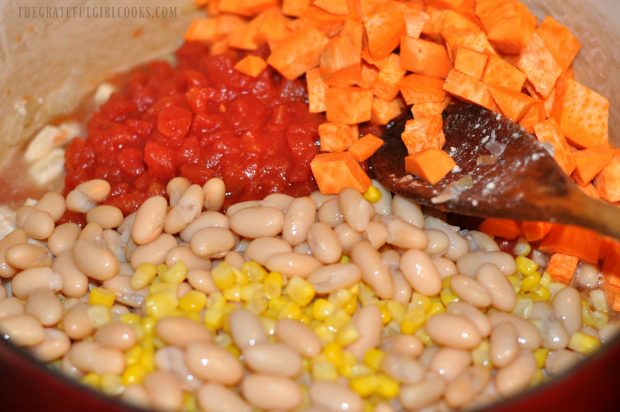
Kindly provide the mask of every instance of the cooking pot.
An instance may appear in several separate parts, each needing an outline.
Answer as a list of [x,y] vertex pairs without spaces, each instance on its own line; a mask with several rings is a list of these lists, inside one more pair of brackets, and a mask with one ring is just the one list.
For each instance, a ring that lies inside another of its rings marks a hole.
[[[154,58],[169,55],[181,42],[183,32],[192,18],[198,15],[190,0],[136,0],[110,1],[70,0],[57,7],[47,0],[32,0],[25,4],[21,1],[7,0],[0,2],[0,113],[0,161],[7,159],[11,153],[50,119],[74,110],[84,96],[113,74]],[[576,78],[611,100],[610,135],[614,146],[620,146],[620,49],[616,46],[620,37],[620,0],[522,0],[540,17],[550,15],[568,26],[584,44],[575,65]],[[49,411],[129,411],[133,408],[82,386],[43,365],[26,352],[6,342],[0,340],[0,409],[10,411],[44,410]],[[499,411],[545,410],[580,411],[620,410],[620,395],[616,392],[620,377],[620,336],[560,377],[489,408]]]

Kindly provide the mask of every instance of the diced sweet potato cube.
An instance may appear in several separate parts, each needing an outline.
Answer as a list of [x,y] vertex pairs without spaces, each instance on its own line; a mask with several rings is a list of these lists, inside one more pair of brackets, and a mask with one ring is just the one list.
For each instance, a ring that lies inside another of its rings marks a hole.
[[443,132],[443,122],[441,114],[431,116],[415,118],[407,121],[404,130],[401,135],[403,141],[408,150],[408,154],[414,154],[426,149],[441,149],[445,143],[445,136]]
[[497,86],[506,88],[517,92],[521,91],[526,80],[526,74],[497,55],[490,56],[481,79],[482,82],[490,86]]
[[325,101],[325,96],[328,86],[324,81],[320,73],[320,69],[318,68],[306,72],[306,80],[308,92],[309,110],[312,113],[317,113],[324,112],[326,108]]
[[539,141],[549,143],[553,148],[553,154],[554,158],[562,170],[568,175],[572,173],[575,167],[575,162],[571,154],[570,148],[559,128],[555,119],[551,118],[539,123],[534,126],[534,132]]
[[479,80],[481,79],[486,66],[488,57],[484,54],[467,48],[462,46],[457,46],[456,53],[454,59],[454,68],[459,71],[467,75]]
[[590,182],[607,166],[614,156],[614,150],[606,146],[596,146],[573,153],[573,157],[575,161],[576,167],[573,175],[577,183],[584,186]]
[[373,90],[375,96],[386,101],[391,101],[397,96],[399,89],[398,85],[405,75],[406,71],[400,67],[400,57],[396,54],[390,54],[386,63],[380,70],[376,78]]
[[447,54],[445,46],[430,41],[402,36],[400,44],[400,62],[402,68],[413,72],[434,77],[445,78],[450,70],[451,64]]
[[249,55],[238,61],[234,67],[238,71],[254,78],[260,74],[267,66],[267,64],[260,56]]
[[388,124],[391,120],[395,118],[401,114],[403,105],[401,99],[394,99],[388,102],[378,98],[374,98],[372,104],[371,121],[375,123],[380,125],[384,125]]
[[315,156],[310,165],[321,194],[337,194],[345,188],[353,188],[362,193],[366,192],[371,183],[370,179],[362,169],[350,152],[341,152],[337,153],[326,153]]
[[527,78],[532,84],[537,92],[545,98],[549,96],[558,78],[562,72],[562,68],[555,59],[538,34],[534,33],[529,40],[522,52],[518,61],[517,66],[526,74]]
[[554,253],[551,257],[546,270],[551,276],[554,281],[563,283],[569,285],[571,282],[579,261],[578,257],[563,254],[561,253]]
[[526,112],[528,108],[536,102],[534,98],[519,92],[500,87],[489,87],[489,90],[495,102],[499,107],[503,115],[514,122],[518,122]]
[[289,80],[293,80],[308,71],[318,66],[320,57],[325,47],[329,41],[327,37],[314,27],[307,27],[294,32],[287,38],[281,42],[275,50],[273,50],[267,61],[273,67]]
[[601,197],[609,202],[620,202],[620,150],[616,150],[616,153],[612,159],[602,171],[598,175],[595,180],[595,185]]
[[376,13],[368,17],[364,22],[364,26],[366,31],[368,42],[368,48],[371,54],[374,58],[379,59],[389,56],[398,46],[401,37],[405,32],[405,22],[402,12],[386,12]]
[[356,161],[361,163],[369,158],[383,145],[384,141],[380,138],[374,135],[369,133],[356,141],[349,147],[348,151],[352,154]]
[[487,86],[480,81],[472,77],[466,75],[455,70],[451,70],[443,86],[444,90],[459,98],[468,102],[473,103],[491,110],[495,110],[496,106],[490,93]]
[[326,152],[341,152],[346,150],[359,138],[358,125],[349,125],[341,123],[334,123],[326,122],[318,126],[318,131],[320,139],[320,150]]
[[608,144],[608,128],[609,102],[606,98],[574,80],[569,79],[566,86],[560,124],[562,131],[570,142],[574,145],[580,148],[585,148]]
[[445,177],[456,165],[454,161],[449,155],[448,153],[438,149],[427,149],[420,152],[410,155],[405,158],[405,168],[406,172],[411,173],[427,181],[433,185],[437,183]]
[[328,121],[338,123],[355,124],[365,122],[371,120],[371,115],[373,98],[372,91],[368,90],[364,90],[356,87],[340,88],[333,88],[329,87],[326,92],[326,115]]
[[439,78],[417,74],[410,74],[401,80],[399,87],[405,101],[408,105],[417,103],[440,102],[445,101],[446,93],[443,89],[444,81]]
[[581,47],[581,43],[570,31],[570,30],[550,16],[546,16],[536,31],[561,67],[565,71],[570,67]]

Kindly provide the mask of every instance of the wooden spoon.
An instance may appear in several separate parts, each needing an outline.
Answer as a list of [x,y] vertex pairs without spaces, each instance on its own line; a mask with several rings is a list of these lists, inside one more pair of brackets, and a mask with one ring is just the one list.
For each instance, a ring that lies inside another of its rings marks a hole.
[[385,144],[371,159],[371,167],[377,180],[391,191],[410,198],[420,204],[459,214],[483,217],[494,217],[520,220],[547,221],[578,225],[620,239],[620,209],[586,195],[558,166],[546,148],[518,125],[506,118],[482,108],[467,104],[452,104],[443,113],[446,142],[444,150],[448,151],[457,163],[457,168],[434,186],[404,171],[404,161],[407,151],[400,137],[406,119],[397,120],[387,127],[384,136]]

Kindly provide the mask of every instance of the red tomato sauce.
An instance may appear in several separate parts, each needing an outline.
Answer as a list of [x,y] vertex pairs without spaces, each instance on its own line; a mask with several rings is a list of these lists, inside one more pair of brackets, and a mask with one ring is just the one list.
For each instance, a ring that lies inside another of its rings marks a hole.
[[280,192],[296,196],[307,195],[316,188],[308,165],[318,150],[318,125],[325,121],[324,116],[308,113],[307,96],[303,80],[288,81],[269,67],[254,79],[233,69],[240,56],[230,53],[210,56],[207,45],[187,43],[176,52],[176,68],[165,62],[154,62],[128,72],[120,88],[87,122],[87,137],[73,140],[66,152],[66,166],[65,192],[69,191],[81,182],[95,178],[103,178],[112,184],[112,192],[106,203],[117,206],[126,214],[134,212],[148,196],[164,195],[167,182],[175,176],[184,176],[194,183],[203,184],[210,177],[222,177],[228,189],[227,204],[264,197],[267,193]]

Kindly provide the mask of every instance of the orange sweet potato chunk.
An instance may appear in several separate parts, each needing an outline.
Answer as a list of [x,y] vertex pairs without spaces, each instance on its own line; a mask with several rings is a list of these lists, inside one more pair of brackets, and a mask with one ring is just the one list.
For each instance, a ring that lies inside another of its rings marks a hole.
[[518,68],[526,74],[527,78],[532,84],[537,92],[545,98],[549,96],[557,80],[562,72],[562,68],[555,59],[552,54],[538,34],[534,33],[531,37],[523,50],[517,63]]
[[467,75],[479,80],[481,79],[487,63],[488,57],[484,54],[467,48],[463,46],[457,46],[454,58],[454,68],[459,71]]
[[267,64],[261,57],[252,55],[248,55],[236,63],[235,68],[238,71],[254,78],[260,74],[267,66]]
[[337,15],[341,15],[346,16],[349,12],[349,8],[346,0],[314,0],[313,3],[315,6],[320,8],[330,13]]
[[562,170],[568,175],[572,173],[575,167],[575,162],[571,154],[569,146],[559,128],[555,119],[551,118],[535,125],[534,130],[535,134],[539,141],[551,144],[553,148],[554,158]]
[[437,183],[447,175],[456,165],[453,159],[444,151],[436,149],[427,149],[420,152],[410,155],[405,158],[405,168],[406,172],[411,173],[427,181],[433,185]]
[[328,86],[324,81],[320,73],[320,68],[310,70],[306,74],[306,80],[308,92],[309,110],[312,113],[317,113],[324,112],[326,108],[325,101],[325,96]]
[[355,124],[365,122],[371,120],[371,115],[373,98],[372,91],[362,89],[357,87],[337,88],[329,87],[326,92],[326,115],[328,121],[336,123]]
[[441,115],[451,100],[448,95],[442,102],[433,102],[417,103],[412,105],[411,111],[415,119],[416,118],[431,116],[436,115]]
[[358,126],[356,125],[350,125],[339,123],[326,122],[318,126],[318,132],[320,139],[320,150],[324,152],[342,152],[348,149],[359,137]]
[[443,89],[444,81],[439,78],[417,74],[411,74],[400,80],[399,87],[402,95],[407,105],[419,103],[440,102],[445,101],[446,93]]
[[278,44],[277,48],[273,50],[267,61],[273,67],[283,75],[287,79],[292,80],[300,76],[306,72],[318,66],[320,57],[324,49],[329,41],[327,37],[314,27],[307,27],[294,32],[287,38]]
[[429,18],[428,14],[422,11],[412,10],[404,12],[404,16],[406,33],[406,36],[414,38],[419,38],[423,28]]
[[516,0],[476,0],[475,12],[482,24],[489,39],[493,45],[505,54],[520,54],[530,37],[536,28],[536,17],[528,10],[526,6]]
[[344,189],[350,187],[362,193],[366,192],[371,183],[370,179],[350,152],[340,152],[338,153],[328,153],[320,154],[314,157],[310,164],[313,175],[322,194],[337,194]]
[[365,161],[369,158],[383,145],[384,141],[380,138],[374,135],[369,133],[356,141],[349,147],[348,151],[352,154],[356,161],[361,162]]
[[570,67],[581,47],[579,40],[571,33],[569,29],[550,16],[546,16],[536,31],[536,32],[550,51],[561,67],[564,72]]
[[443,132],[443,122],[441,114],[416,118],[407,121],[405,125],[404,130],[401,135],[403,142],[407,148],[409,155],[414,154],[426,149],[442,149],[445,143],[445,136]]
[[580,148],[585,148],[608,144],[608,128],[609,102],[606,98],[574,80],[569,79],[566,86],[560,124],[561,130],[572,144]]
[[495,110],[496,106],[490,93],[487,86],[480,81],[472,77],[466,75],[455,70],[451,70],[443,86],[444,90],[459,98],[468,102],[473,103],[491,110]]
[[601,197],[609,202],[620,202],[620,149],[616,149],[616,153],[612,159],[602,171],[598,175],[595,180],[595,185]]
[[310,6],[312,0],[282,0],[282,11],[284,15],[295,17],[300,17]]
[[535,102],[528,108],[523,116],[519,122],[520,126],[529,133],[533,133],[534,129],[534,125],[545,120],[546,118],[545,114],[545,110],[543,102],[535,99]]
[[402,68],[413,72],[434,77],[445,78],[450,70],[451,64],[445,46],[430,41],[403,36],[400,43],[400,62]]
[[364,23],[368,41],[368,48],[371,54],[374,58],[379,59],[389,56],[398,46],[401,37],[405,32],[405,21],[402,13],[396,12],[382,12],[371,15]]
[[529,107],[535,103],[535,99],[525,94],[512,90],[500,87],[489,87],[489,90],[495,102],[499,107],[503,115],[514,122],[518,122],[526,112]]
[[375,97],[372,102],[371,121],[377,124],[382,125],[386,125],[393,119],[397,117],[401,114],[403,106],[402,100],[398,98],[390,101],[386,101]]
[[391,54],[388,58],[384,66],[380,70],[375,80],[373,91],[375,96],[386,101],[391,101],[396,97],[399,91],[398,85],[405,75],[406,71],[401,68],[400,63],[400,57],[396,54]]
[[506,88],[517,92],[521,91],[526,80],[526,74],[497,55],[490,56],[481,79],[486,84],[490,86],[497,86]]
[[614,155],[614,150],[606,146],[596,146],[584,150],[580,150],[574,153],[573,156],[576,166],[573,176],[576,182],[583,186],[587,185],[590,182],[603,170],[612,159]]
[[546,270],[556,282],[560,282],[569,285],[571,282],[579,261],[578,257],[563,254],[561,253],[554,253],[551,257]]

